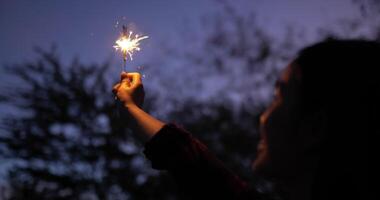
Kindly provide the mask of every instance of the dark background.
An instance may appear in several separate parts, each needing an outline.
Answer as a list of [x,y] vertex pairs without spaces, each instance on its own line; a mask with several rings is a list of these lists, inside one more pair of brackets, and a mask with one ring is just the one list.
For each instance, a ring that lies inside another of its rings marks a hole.
[[271,99],[273,84],[282,68],[294,58],[298,50],[304,46],[326,38],[352,38],[379,39],[379,4],[374,0],[341,0],[319,1],[289,0],[285,1],[267,0],[230,0],[215,0],[109,1],[44,1],[12,1],[0,0],[0,7],[0,109],[0,199],[176,199],[175,185],[167,175],[153,170],[141,153],[142,145],[128,129],[128,123],[116,106],[110,88],[119,78],[122,58],[112,47],[121,30],[119,25],[126,24],[135,32],[151,36],[142,43],[142,51],[135,54],[134,60],[127,63],[127,70],[142,72],[147,95],[145,109],[160,119],[180,123],[208,145],[211,150],[231,168],[255,187],[270,193],[270,183],[264,180],[252,180],[250,164],[255,157],[255,147],[258,137],[256,129],[258,116]]

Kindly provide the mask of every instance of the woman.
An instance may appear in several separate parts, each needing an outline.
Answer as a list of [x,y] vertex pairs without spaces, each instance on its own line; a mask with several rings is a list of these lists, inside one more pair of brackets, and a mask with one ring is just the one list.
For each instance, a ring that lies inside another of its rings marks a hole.
[[[253,172],[271,179],[276,183],[277,190],[282,199],[298,200],[335,199],[343,199],[348,198],[365,199],[369,198],[368,183],[368,133],[380,132],[376,126],[379,97],[379,81],[374,69],[380,66],[378,55],[380,51],[380,43],[355,40],[328,40],[303,49],[295,60],[287,67],[277,81],[274,100],[260,118],[261,139],[257,148],[259,153],[253,164]],[[267,199],[262,195],[248,188],[247,184],[230,171],[199,141],[188,132],[173,124],[166,124],[144,112],[141,108],[144,96],[142,82],[138,73],[121,73],[121,82],[115,85],[113,90],[139,128],[140,132],[147,140],[144,152],[147,158],[151,160],[153,168],[168,171],[177,182],[182,194],[189,199]]]

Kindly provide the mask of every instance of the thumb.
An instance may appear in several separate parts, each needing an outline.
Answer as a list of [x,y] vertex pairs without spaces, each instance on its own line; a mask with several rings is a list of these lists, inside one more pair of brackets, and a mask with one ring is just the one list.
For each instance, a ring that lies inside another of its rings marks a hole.
[[131,86],[131,81],[128,77],[123,79],[122,79],[120,83],[121,85],[128,86],[128,87]]
[[136,87],[142,84],[141,76],[140,73],[134,72],[132,73],[128,73],[127,76],[130,81],[131,79],[131,85],[132,87]]
[[121,72],[120,76],[120,80],[122,80],[126,78],[128,78],[128,73],[124,71],[122,72]]
[[112,92],[116,95],[117,92],[121,84],[120,83],[116,83],[118,84],[115,84],[112,90]]

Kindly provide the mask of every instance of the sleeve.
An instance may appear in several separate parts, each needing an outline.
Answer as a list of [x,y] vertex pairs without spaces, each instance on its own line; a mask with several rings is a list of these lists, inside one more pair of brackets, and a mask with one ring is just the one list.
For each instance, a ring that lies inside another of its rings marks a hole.
[[229,170],[209,151],[205,145],[191,135],[190,133],[174,124],[167,124],[154,136],[146,143],[144,153],[151,162],[153,168],[168,171],[174,178],[178,186],[180,193],[185,194],[187,198],[192,199],[241,199],[242,193],[245,197],[248,189],[246,183]]

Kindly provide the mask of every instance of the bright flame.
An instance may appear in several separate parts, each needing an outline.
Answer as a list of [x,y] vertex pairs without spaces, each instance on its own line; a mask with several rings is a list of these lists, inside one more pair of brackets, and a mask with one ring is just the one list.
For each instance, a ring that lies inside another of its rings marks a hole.
[[120,37],[115,43],[117,44],[113,46],[116,50],[120,50],[122,52],[124,61],[127,59],[127,55],[129,55],[130,59],[133,60],[132,56],[134,51],[140,51],[140,46],[139,48],[140,42],[139,44],[140,41],[148,38],[148,36],[141,36],[140,38],[138,34],[134,35],[134,37],[132,36],[133,32],[131,31],[130,30],[129,35],[127,35],[123,33]]

